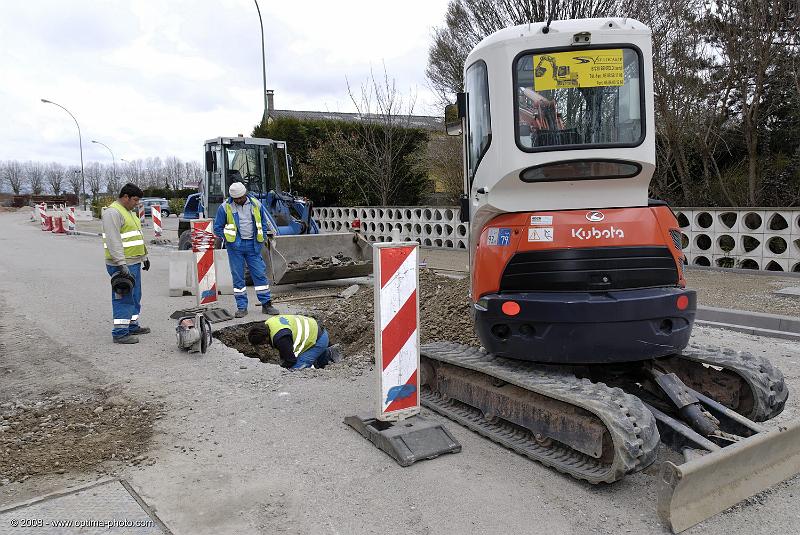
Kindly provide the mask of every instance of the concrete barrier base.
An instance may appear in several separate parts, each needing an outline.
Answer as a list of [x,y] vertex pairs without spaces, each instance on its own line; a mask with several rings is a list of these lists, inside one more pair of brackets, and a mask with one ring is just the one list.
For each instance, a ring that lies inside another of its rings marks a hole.
[[[196,273],[194,253],[189,249],[170,252],[169,263],[169,296],[174,297],[187,294],[195,295],[196,289]],[[227,250],[214,250],[215,268],[218,294],[225,295],[232,295],[233,291],[232,279],[227,256]]]

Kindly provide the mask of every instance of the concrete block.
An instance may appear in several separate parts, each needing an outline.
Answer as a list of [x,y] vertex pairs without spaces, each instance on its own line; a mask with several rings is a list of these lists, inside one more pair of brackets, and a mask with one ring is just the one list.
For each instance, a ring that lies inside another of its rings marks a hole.
[[716,214],[715,210],[697,210],[692,212],[692,216],[690,220],[691,225],[690,229],[694,232],[704,233],[708,234],[712,233]]
[[738,224],[740,215],[737,211],[729,210],[718,210],[715,215],[713,228],[716,233],[738,233]]
[[767,227],[766,222],[767,212],[763,210],[745,210],[747,209],[739,211],[739,217],[738,228],[740,233],[752,235],[763,234]]

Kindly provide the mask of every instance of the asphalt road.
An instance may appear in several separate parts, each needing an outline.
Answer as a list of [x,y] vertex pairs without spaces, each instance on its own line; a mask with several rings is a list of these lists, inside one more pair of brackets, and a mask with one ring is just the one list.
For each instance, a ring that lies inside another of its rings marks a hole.
[[[0,347],[11,348],[0,353],[1,399],[27,399],[100,387],[138,401],[160,401],[164,407],[147,455],[155,464],[134,466],[112,461],[88,471],[40,476],[0,487],[0,507],[111,473],[126,478],[175,534],[264,533],[396,534],[483,533],[579,534],[588,533],[665,533],[655,516],[656,466],[612,485],[594,487],[566,477],[505,449],[446,420],[447,427],[463,445],[463,452],[402,468],[341,422],[346,415],[369,412],[375,395],[373,374],[341,364],[329,369],[290,373],[276,366],[259,363],[215,342],[206,356],[189,355],[175,349],[174,321],[167,319],[173,310],[194,305],[194,297],[168,298],[168,248],[152,248],[152,270],[145,274],[142,322],[154,331],[134,347],[112,345],[109,291],[99,238],[53,236],[42,232],[21,213],[1,213],[0,220]],[[725,535],[796,532],[800,519],[796,496],[800,495],[800,479],[796,478],[686,532],[694,534]],[[695,340],[765,354],[784,371],[792,392],[800,392],[800,344],[708,329],[696,329]],[[799,417],[796,398],[791,396],[785,412],[768,426]],[[261,317],[255,307],[245,321]],[[222,301],[231,307],[233,297],[225,296]]]

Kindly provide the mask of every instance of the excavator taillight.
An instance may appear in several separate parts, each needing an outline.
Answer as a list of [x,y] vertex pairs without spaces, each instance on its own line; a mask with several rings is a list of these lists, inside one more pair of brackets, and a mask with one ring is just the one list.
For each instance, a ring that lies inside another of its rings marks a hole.
[[501,308],[502,312],[509,316],[514,316],[520,313],[520,306],[517,302],[511,301],[507,301],[502,304]]
[[361,228],[361,220],[359,219],[354,219],[351,224],[351,229],[356,230],[360,230]]
[[686,295],[682,295],[677,298],[676,304],[678,309],[681,310],[686,310],[689,305],[689,299]]

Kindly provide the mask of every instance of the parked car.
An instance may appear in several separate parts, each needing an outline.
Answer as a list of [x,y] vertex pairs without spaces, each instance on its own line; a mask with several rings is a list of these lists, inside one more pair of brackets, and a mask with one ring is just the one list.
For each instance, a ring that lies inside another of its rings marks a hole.
[[159,205],[161,209],[162,218],[169,217],[170,213],[168,200],[164,198],[142,198],[141,201],[145,208],[145,214],[149,216],[151,215],[151,207],[154,205]]

